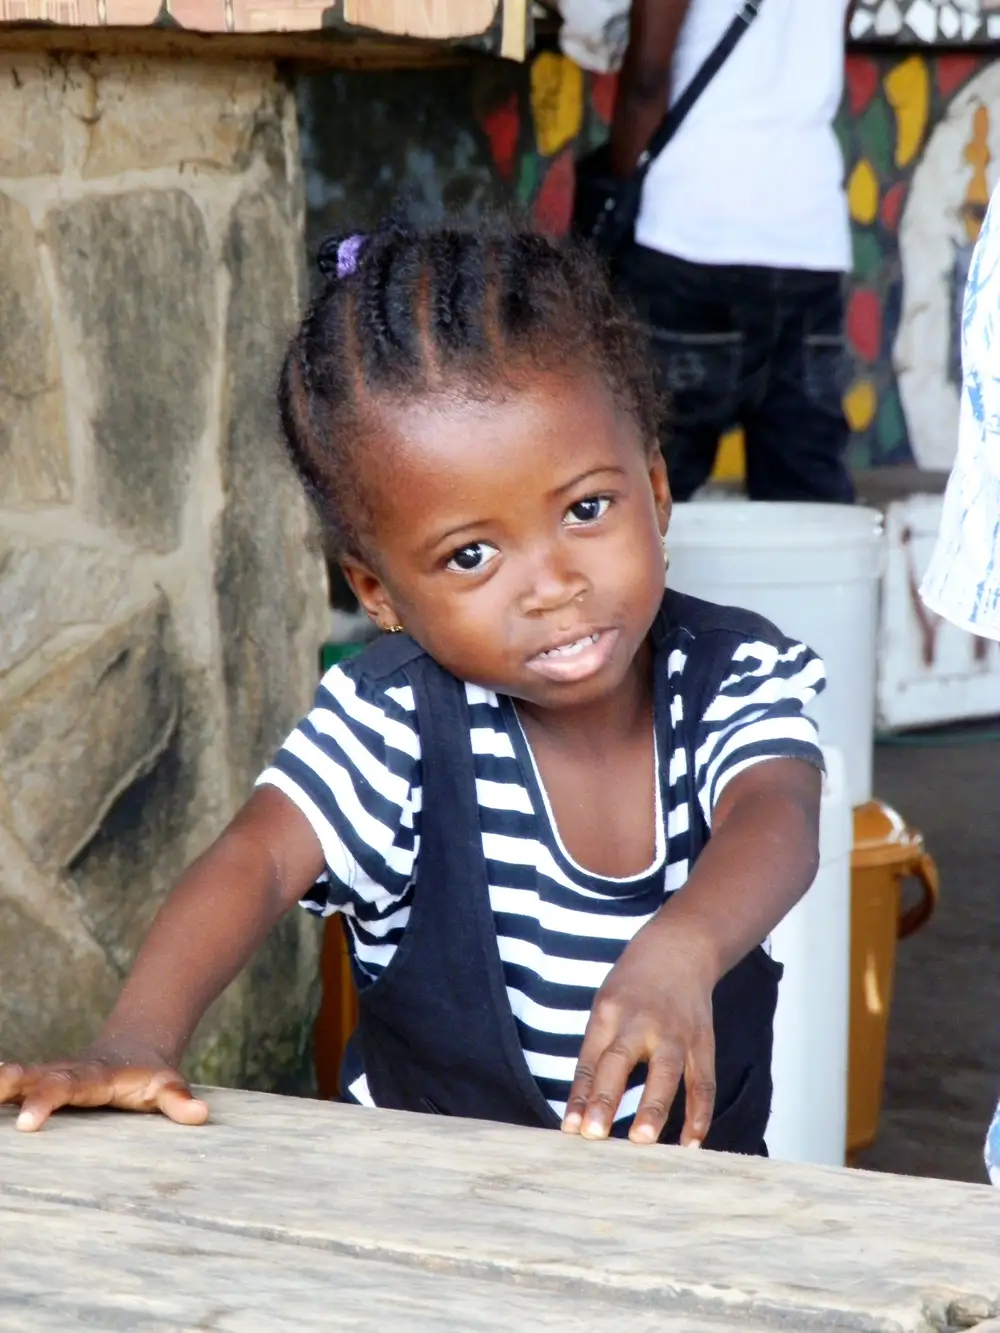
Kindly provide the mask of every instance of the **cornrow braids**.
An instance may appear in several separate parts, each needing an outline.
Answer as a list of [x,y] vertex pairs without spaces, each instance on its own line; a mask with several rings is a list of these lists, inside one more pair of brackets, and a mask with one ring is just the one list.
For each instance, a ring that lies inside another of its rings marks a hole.
[[644,335],[632,313],[619,302],[598,259],[578,245],[511,228],[446,226],[424,231],[393,223],[367,237],[332,237],[321,246],[318,261],[326,280],[290,344],[281,373],[278,398],[281,423],[289,455],[324,524],[330,549],[335,555],[373,558],[364,541],[372,510],[361,485],[356,451],[372,436],[367,428],[380,400],[435,393],[458,382],[470,392],[489,395],[526,368],[555,372],[571,365],[601,376],[621,407],[635,419],[644,440],[655,442],[661,413]]

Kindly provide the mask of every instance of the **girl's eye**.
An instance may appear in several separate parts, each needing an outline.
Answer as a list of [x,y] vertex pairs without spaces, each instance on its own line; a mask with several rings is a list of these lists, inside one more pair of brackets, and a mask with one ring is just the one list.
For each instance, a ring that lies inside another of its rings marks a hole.
[[566,523],[571,525],[590,524],[603,517],[611,503],[610,496],[593,496],[584,498],[570,506],[565,519]]
[[446,567],[450,570],[461,572],[480,572],[498,553],[497,548],[486,542],[476,542],[468,545],[454,552]]

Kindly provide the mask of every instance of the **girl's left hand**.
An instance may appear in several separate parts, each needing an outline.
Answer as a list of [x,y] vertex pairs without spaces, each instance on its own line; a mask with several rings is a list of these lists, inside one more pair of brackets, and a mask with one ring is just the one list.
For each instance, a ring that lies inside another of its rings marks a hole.
[[595,1139],[607,1137],[633,1068],[644,1061],[649,1066],[644,1090],[629,1136],[634,1143],[653,1144],[660,1137],[683,1075],[686,1092],[686,1117],[680,1140],[683,1146],[699,1147],[711,1124],[715,1098],[715,1054],[712,996],[718,977],[714,956],[703,935],[662,917],[654,917],[633,939],[597,993],[584,1038],[562,1126],[563,1131]]

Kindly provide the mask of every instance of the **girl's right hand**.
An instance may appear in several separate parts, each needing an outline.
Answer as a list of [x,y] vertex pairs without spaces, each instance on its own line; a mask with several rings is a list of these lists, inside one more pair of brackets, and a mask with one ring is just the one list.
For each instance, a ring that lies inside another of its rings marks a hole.
[[187,1081],[180,1073],[155,1059],[132,1062],[116,1056],[91,1051],[75,1059],[30,1066],[0,1062],[0,1104],[18,1104],[21,1108],[15,1124],[16,1129],[25,1132],[38,1131],[53,1112],[62,1107],[107,1108],[140,1112],[160,1112],[178,1124],[200,1125],[209,1118],[207,1103],[194,1097]]

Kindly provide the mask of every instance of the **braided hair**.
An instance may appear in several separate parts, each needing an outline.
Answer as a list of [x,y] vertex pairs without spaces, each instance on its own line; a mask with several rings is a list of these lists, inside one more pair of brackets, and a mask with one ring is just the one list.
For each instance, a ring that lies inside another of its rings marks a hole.
[[456,388],[481,397],[501,390],[525,370],[556,372],[571,368],[602,377],[621,408],[634,418],[645,441],[655,441],[660,414],[644,335],[632,315],[619,303],[598,260],[578,246],[522,230],[492,226],[477,229],[447,226],[421,232],[395,223],[364,237],[331,238],[322,245],[317,261],[325,280],[291,343],[283,365],[278,394],[281,423],[289,455],[320,516],[333,555],[373,558],[363,547],[372,509],[360,483],[357,451],[362,448],[379,401],[399,401]]

